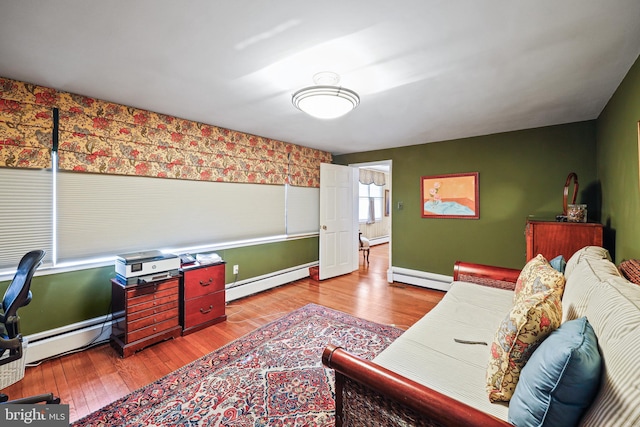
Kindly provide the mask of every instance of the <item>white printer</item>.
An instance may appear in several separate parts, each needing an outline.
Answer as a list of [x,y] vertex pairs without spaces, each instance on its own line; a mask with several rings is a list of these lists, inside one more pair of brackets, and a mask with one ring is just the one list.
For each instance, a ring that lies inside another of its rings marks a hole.
[[117,275],[117,279],[123,284],[128,285],[139,283],[147,283],[170,278],[179,274],[180,262],[180,258],[174,254],[165,254],[157,250],[136,252],[126,254],[118,255],[115,262],[115,270]]

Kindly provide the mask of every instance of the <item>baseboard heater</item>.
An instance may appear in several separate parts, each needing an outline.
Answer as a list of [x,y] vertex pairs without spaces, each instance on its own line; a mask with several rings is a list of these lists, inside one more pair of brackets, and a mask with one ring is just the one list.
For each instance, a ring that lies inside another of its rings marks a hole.
[[318,265],[317,261],[303,265],[297,266],[293,268],[281,270],[273,273],[261,276],[257,276],[246,280],[227,285],[226,290],[226,301],[228,302],[248,296],[301,279],[309,276],[309,267]]
[[111,314],[68,325],[58,328],[26,336],[28,342],[28,346],[25,355],[26,364],[32,363],[84,348],[93,344],[108,340],[111,334],[111,329],[113,320]]
[[449,290],[453,279],[452,276],[443,275],[439,274],[397,267],[391,267],[389,271],[388,278],[388,282],[399,282],[438,290],[447,291]]
[[[108,341],[111,334],[111,330],[114,320],[110,314],[58,328],[26,336],[28,343],[25,359],[28,364],[82,349],[95,343]],[[318,264],[314,262],[275,272],[271,274],[256,277],[232,284],[227,285],[226,294],[226,302],[231,301],[289,283],[309,276],[309,268]]]
[[370,238],[370,245],[373,246],[391,242],[389,236],[382,236],[380,237]]

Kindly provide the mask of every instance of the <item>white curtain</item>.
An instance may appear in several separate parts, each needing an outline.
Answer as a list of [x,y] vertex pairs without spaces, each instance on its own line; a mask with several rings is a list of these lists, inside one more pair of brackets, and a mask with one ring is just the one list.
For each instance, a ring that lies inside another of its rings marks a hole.
[[366,185],[374,184],[378,186],[384,186],[386,182],[385,173],[383,172],[368,169],[364,169],[360,168],[359,171],[359,182]]
[[375,201],[373,197],[369,197],[368,213],[367,224],[371,224],[375,223]]

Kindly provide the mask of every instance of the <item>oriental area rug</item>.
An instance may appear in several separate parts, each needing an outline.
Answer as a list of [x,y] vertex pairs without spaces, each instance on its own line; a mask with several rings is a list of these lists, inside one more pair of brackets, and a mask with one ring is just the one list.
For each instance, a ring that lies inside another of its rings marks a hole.
[[205,356],[75,422],[72,426],[333,426],[335,421],[334,371],[323,366],[321,360],[322,351],[330,342],[366,359],[372,359],[398,337],[403,331],[394,327],[378,324],[318,305],[309,304],[240,338]]

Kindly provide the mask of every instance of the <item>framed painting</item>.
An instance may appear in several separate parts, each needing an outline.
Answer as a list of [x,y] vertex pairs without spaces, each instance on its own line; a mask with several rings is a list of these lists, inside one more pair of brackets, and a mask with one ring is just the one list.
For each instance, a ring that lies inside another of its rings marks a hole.
[[421,177],[421,202],[422,218],[446,218],[469,219],[479,219],[479,175],[477,171],[472,173],[467,173],[427,176]]

